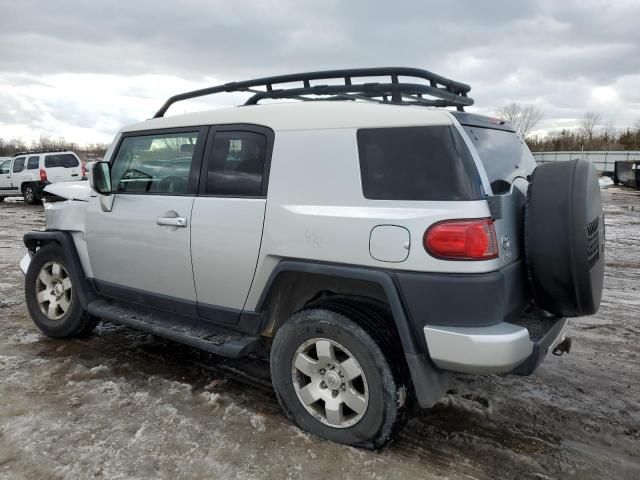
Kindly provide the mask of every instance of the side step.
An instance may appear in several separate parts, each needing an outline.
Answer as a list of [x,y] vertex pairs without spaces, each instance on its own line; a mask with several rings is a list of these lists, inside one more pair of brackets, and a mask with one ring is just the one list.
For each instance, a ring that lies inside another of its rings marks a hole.
[[208,324],[204,321],[141,306],[128,306],[102,299],[89,302],[86,309],[90,314],[102,319],[127,326],[219,355],[232,358],[239,358],[245,356],[254,350],[261,340],[260,336],[250,336]]

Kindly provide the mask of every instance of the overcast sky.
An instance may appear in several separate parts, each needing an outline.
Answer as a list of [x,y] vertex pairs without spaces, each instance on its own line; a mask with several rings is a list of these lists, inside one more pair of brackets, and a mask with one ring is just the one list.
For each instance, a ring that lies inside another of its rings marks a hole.
[[[161,0],[101,1],[61,0],[0,0],[0,138],[21,137],[28,141],[41,135],[62,136],[79,143],[110,142],[119,127],[151,117],[167,97],[179,92],[229,81],[306,70],[377,66],[408,66],[425,68],[471,85],[476,104],[471,110],[490,114],[510,102],[535,103],[545,112],[538,133],[575,126],[586,111],[595,111],[619,129],[640,121],[640,0],[467,1],[421,0],[387,2],[346,0],[301,1],[275,0],[242,1],[184,0],[176,3]],[[207,105],[232,105],[241,99],[236,96],[216,96]],[[197,104],[181,105],[170,111],[176,113],[203,107]]]

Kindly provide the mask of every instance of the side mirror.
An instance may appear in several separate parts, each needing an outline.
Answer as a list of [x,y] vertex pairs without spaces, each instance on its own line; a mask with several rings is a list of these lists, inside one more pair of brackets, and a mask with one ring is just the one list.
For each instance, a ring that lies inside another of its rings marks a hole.
[[111,178],[111,170],[109,162],[100,161],[102,162],[97,162],[92,165],[90,184],[91,188],[101,195],[109,195],[112,193]]

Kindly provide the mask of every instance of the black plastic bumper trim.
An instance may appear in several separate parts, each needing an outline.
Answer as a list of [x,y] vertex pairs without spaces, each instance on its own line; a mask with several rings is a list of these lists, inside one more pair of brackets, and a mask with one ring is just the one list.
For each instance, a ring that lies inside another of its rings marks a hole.
[[528,288],[525,275],[525,268],[523,260],[518,260],[498,270],[486,273],[471,274],[445,273],[394,272],[411,319],[416,330],[421,331],[425,325],[457,327],[482,327],[491,326],[519,316],[529,304]]
[[559,318],[541,339],[534,342],[533,351],[526,360],[510,372],[511,374],[526,376],[531,374],[535,371],[545,358],[554,342],[559,338],[568,321],[566,318]]

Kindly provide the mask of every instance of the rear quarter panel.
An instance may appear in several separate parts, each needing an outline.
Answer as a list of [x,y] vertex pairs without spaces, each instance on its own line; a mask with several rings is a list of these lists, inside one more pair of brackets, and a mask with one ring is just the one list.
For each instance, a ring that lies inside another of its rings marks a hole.
[[[487,201],[390,201],[365,199],[362,191],[356,135],[357,128],[340,129],[280,131],[276,135],[271,167],[264,233],[254,282],[245,308],[254,308],[272,270],[282,257],[390,269],[431,272],[487,272],[498,268],[499,260],[471,262],[439,260],[427,254],[422,244],[423,234],[430,225],[443,219],[489,217]],[[410,233],[409,253],[405,261],[392,263],[376,260],[370,255],[369,244],[371,230],[377,225],[396,225],[406,228]]]

